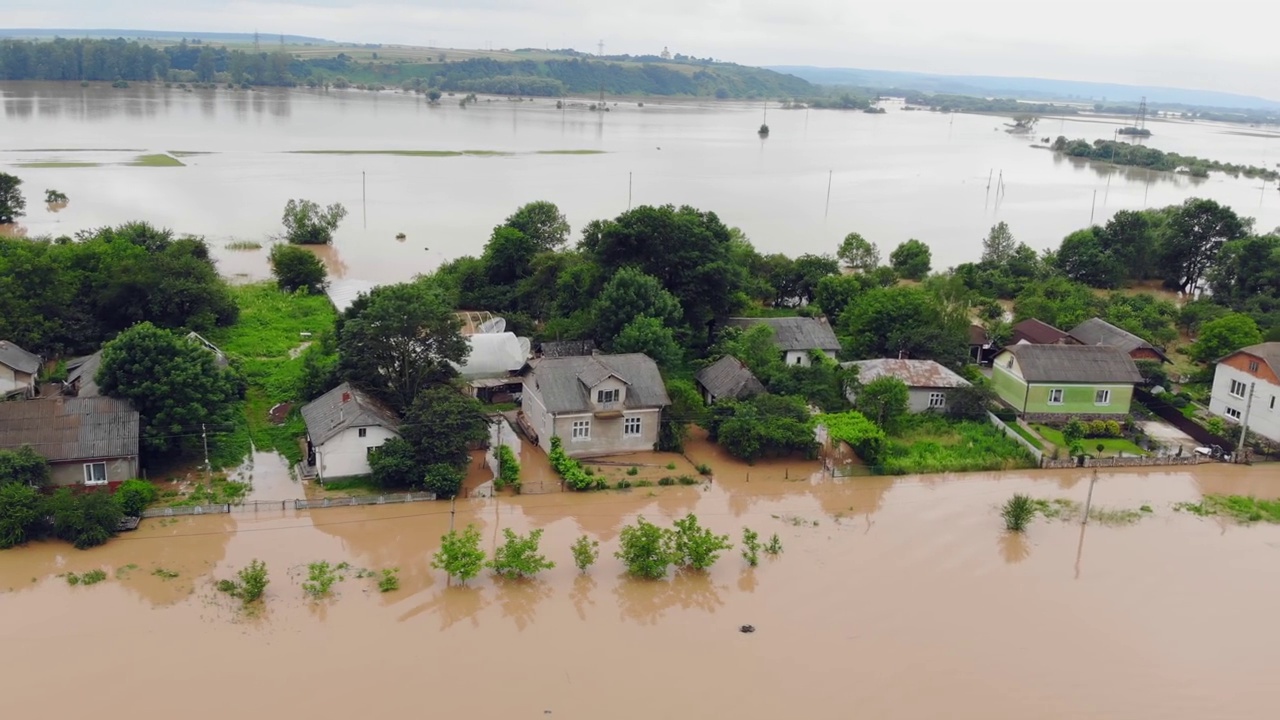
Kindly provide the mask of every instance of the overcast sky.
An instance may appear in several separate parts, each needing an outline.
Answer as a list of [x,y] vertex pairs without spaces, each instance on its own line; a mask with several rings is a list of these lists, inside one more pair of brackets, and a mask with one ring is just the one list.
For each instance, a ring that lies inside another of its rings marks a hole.
[[788,64],[904,70],[950,74],[1012,75],[1233,91],[1280,99],[1280,68],[1275,47],[1275,31],[1280,9],[1265,0],[1077,0],[1055,4],[1024,0],[522,0],[16,0],[5,0],[0,23],[7,27],[110,28],[189,31],[288,33],[343,41],[396,43],[464,48],[571,47],[592,52],[603,39],[606,53],[658,53],[665,45],[675,52],[754,65]]

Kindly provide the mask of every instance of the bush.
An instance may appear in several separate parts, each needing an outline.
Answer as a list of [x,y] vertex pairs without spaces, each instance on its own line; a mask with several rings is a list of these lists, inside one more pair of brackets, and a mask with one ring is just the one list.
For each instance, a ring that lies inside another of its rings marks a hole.
[[757,566],[759,562],[759,553],[761,546],[758,533],[748,528],[743,528],[742,551],[742,555],[751,567]]
[[42,521],[41,502],[38,492],[33,488],[21,483],[0,484],[0,549],[7,549],[24,543],[36,535]]
[[1016,533],[1023,533],[1036,512],[1036,506],[1029,496],[1021,494],[1016,494],[1004,504],[1001,513],[1008,531]]
[[702,475],[707,476],[712,476],[712,469],[708,464],[703,463],[696,466],[697,471]]
[[1036,462],[1022,446],[987,422],[950,420],[937,414],[923,414],[911,418],[907,438],[889,441],[885,459],[875,471],[891,475],[957,472],[992,471],[1034,467]]
[[141,515],[143,510],[156,500],[157,494],[155,487],[148,481],[137,479],[131,479],[123,482],[115,492],[115,499],[124,515],[137,517]]
[[485,554],[481,548],[479,531],[471,524],[460,534],[453,530],[443,536],[441,548],[433,555],[431,567],[444,570],[452,578],[457,578],[463,586],[470,579],[476,576],[484,566]]
[[322,292],[325,284],[327,272],[321,260],[311,252],[296,246],[284,244],[277,244],[272,247],[269,256],[270,263],[279,288],[287,292],[302,291],[314,293]]
[[465,473],[460,469],[449,464],[440,463],[431,465],[426,468],[424,479],[424,486],[427,491],[435,493],[437,497],[444,498],[454,497],[458,494],[465,479]]
[[668,476],[661,478],[658,482],[658,486],[675,486],[676,482],[675,478]]
[[398,568],[389,568],[382,570],[377,582],[379,591],[383,593],[391,592],[399,589]]
[[558,436],[552,436],[551,441],[551,450],[549,454],[550,463],[553,468],[564,480],[571,489],[579,491],[586,491],[597,487],[597,481],[577,461],[569,457],[563,449],[562,442]]
[[521,490],[520,465],[512,449],[506,445],[499,445],[496,452],[499,468],[499,472],[495,482],[497,489],[501,489],[505,487],[512,487],[517,491]]
[[705,570],[714,564],[722,552],[732,547],[727,535],[716,535],[706,528],[700,526],[696,516],[691,513],[675,522],[675,526],[673,546],[674,550],[673,560],[679,566],[697,571]]
[[650,579],[660,579],[666,576],[668,567],[677,559],[673,533],[650,523],[640,516],[636,525],[624,526],[620,533],[620,549],[614,554],[626,565],[628,573],[638,577]]
[[686,486],[698,485],[701,482],[696,478],[689,475],[682,475],[675,478],[678,484]]
[[818,417],[818,422],[827,427],[829,437],[834,441],[846,442],[868,466],[878,466],[884,461],[888,448],[888,441],[884,430],[856,411],[850,411],[845,413],[822,415]]
[[638,475],[639,471],[638,467],[632,466],[627,469],[626,474],[630,476],[634,476]]
[[269,582],[269,577],[266,564],[262,561],[255,559],[248,565],[237,572],[237,580],[223,579],[218,581],[215,585],[216,589],[240,599],[245,607],[262,597]]
[[1192,403],[1184,393],[1180,393],[1174,396],[1170,401],[1171,405],[1176,408],[1181,409],[1186,407]]
[[503,534],[506,541],[495,549],[493,559],[486,564],[496,574],[508,579],[519,579],[533,576],[542,570],[554,568],[556,565],[538,552],[539,541],[544,530],[536,529],[524,536],[519,535],[509,528],[503,528]]
[[68,488],[61,488],[48,498],[45,513],[52,518],[54,535],[71,543],[79,550],[103,544],[115,535],[123,513],[111,493],[104,491],[92,491],[75,494]]
[[571,549],[576,567],[583,573],[597,560],[599,554],[598,549],[599,543],[583,535],[572,544]]
[[329,594],[334,583],[341,579],[333,567],[325,560],[308,564],[308,580],[302,583],[303,591],[314,598],[320,598]]
[[783,552],[782,544],[778,535],[775,533],[771,535],[769,542],[765,545],[764,550],[766,553],[775,556]]

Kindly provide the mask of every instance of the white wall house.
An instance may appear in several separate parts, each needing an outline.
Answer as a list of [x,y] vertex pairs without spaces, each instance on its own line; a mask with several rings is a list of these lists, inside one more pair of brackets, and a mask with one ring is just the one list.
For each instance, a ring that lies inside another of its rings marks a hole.
[[1280,442],[1280,342],[1271,342],[1246,347],[1219,360],[1216,367],[1209,408],[1212,413],[1237,424],[1247,420],[1248,429],[1274,442]]
[[819,351],[834,361],[841,347],[826,318],[796,317],[780,317],[778,318],[729,318],[728,326],[745,329],[764,324],[773,330],[775,346],[781,351],[785,364],[790,365],[809,366],[812,361],[812,351]]
[[368,457],[373,449],[379,447],[389,439],[398,436],[399,418],[385,405],[363,392],[343,383],[302,408],[301,413],[307,428],[307,455],[303,464],[303,474],[317,476],[322,482],[334,479],[367,475],[371,472]]
[[0,341],[0,397],[21,392],[25,392],[29,396],[34,394],[37,376],[42,362],[39,357],[8,341]]
[[533,429],[540,447],[549,453],[552,436],[559,436],[567,454],[575,457],[594,456],[653,450],[658,440],[662,408],[671,404],[656,364],[645,354],[626,354],[565,357],[545,357],[532,361],[524,377],[521,411],[528,426]]

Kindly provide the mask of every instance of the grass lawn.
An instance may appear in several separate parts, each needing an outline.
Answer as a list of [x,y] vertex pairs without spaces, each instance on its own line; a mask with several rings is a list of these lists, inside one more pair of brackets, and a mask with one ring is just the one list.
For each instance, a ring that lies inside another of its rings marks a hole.
[[1214,515],[1226,515],[1244,523],[1264,521],[1270,523],[1280,523],[1280,500],[1267,500],[1248,496],[1230,495],[1205,495],[1201,503],[1180,503],[1175,506],[1175,510],[1184,511],[1203,516]]
[[[1150,454],[1126,439],[1117,439],[1111,438],[1101,439],[1085,438],[1081,443],[1086,453],[1102,457],[1110,457],[1117,456],[1122,452],[1128,455],[1145,456]],[[1043,425],[1033,424],[1032,428],[1046,440],[1055,445],[1064,451],[1068,449],[1068,445],[1060,430]],[[1097,449],[1098,444],[1102,444],[1103,448],[1099,456]]]
[[1035,460],[1021,445],[987,422],[952,420],[938,415],[915,415],[905,421],[904,427],[889,437],[888,450],[878,472],[892,475],[955,472],[989,471],[1035,467]]
[[306,432],[299,411],[300,404],[296,404],[283,425],[272,424],[268,418],[269,409],[278,403],[298,401],[297,391],[303,370],[302,356],[291,357],[305,340],[301,333],[312,333],[311,340],[318,340],[320,335],[332,331],[337,313],[324,295],[289,294],[278,290],[273,283],[258,283],[233,287],[232,291],[240,310],[240,317],[235,325],[208,333],[206,337],[236,361],[244,373],[248,385],[243,412],[237,419],[235,432],[218,440],[214,454],[215,465],[225,467],[238,464],[249,452],[250,443],[262,450],[273,449],[294,463],[301,460],[301,449],[296,439]]
[[1032,444],[1032,446],[1042,451],[1045,449],[1042,440],[1037,437],[1015,421],[1006,424],[1016,432],[1020,436]]
[[186,165],[179,160],[167,154],[147,154],[138,156],[128,165],[138,167],[182,167]]

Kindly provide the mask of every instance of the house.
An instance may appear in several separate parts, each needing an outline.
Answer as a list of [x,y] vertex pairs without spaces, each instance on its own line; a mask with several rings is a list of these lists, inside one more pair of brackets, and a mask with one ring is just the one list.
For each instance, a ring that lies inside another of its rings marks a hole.
[[988,365],[998,350],[993,343],[989,333],[986,328],[980,325],[971,323],[968,330],[969,360],[976,364]]
[[655,361],[643,354],[598,355],[589,356],[545,357],[532,360],[525,371],[521,407],[523,426],[533,431],[535,441],[548,453],[552,436],[560,436],[565,452],[571,456],[603,455],[653,450],[658,440],[661,411],[671,403]]
[[41,367],[41,358],[9,341],[0,341],[0,397],[19,394],[29,397],[36,393],[36,379]]
[[730,318],[727,325],[744,329],[759,325],[766,325],[773,329],[775,346],[782,352],[785,364],[807,366],[811,364],[811,352],[820,351],[834,360],[841,347],[826,318],[794,317],[780,317],[776,318]]
[[1211,412],[1235,422],[1247,421],[1248,430],[1275,442],[1280,442],[1280,342],[1268,342],[1243,348],[1222,358],[1217,362],[1209,406]]
[[708,406],[722,399],[743,399],[766,392],[765,388],[746,365],[735,357],[726,355],[697,373],[694,378]]
[[62,389],[63,394],[81,398],[96,397],[100,394],[96,380],[96,376],[102,361],[101,350],[92,355],[71,360],[67,364],[68,373]]
[[1083,345],[1098,345],[1114,347],[1126,353],[1135,361],[1144,360],[1170,362],[1162,350],[1139,337],[1099,318],[1095,317],[1083,322],[1070,331],[1070,335]]
[[82,485],[93,486],[113,485],[138,476],[139,415],[126,400],[104,397],[78,398],[54,397],[0,404],[0,449],[17,449],[27,444],[50,462],[52,484],[60,486]]
[[1009,344],[1033,344],[1038,345],[1061,344],[1080,344],[1070,334],[1036,319],[1027,319],[1013,325]]
[[[866,384],[883,377],[899,378],[907,387],[909,392],[909,408],[910,412],[941,411],[945,410],[950,392],[958,388],[970,387],[970,383],[951,370],[932,360],[882,358],[842,363],[843,368],[857,368],[859,384]],[[851,403],[856,400],[856,392],[851,388],[845,392]]]
[[369,453],[390,438],[397,437],[400,420],[392,410],[379,401],[347,383],[343,383],[303,407],[300,412],[307,428],[306,455],[302,469],[304,476],[318,477],[322,482],[340,478],[368,475],[371,471],[368,459]]
[[1006,404],[1030,419],[1053,421],[1075,418],[1086,419],[1111,419],[1129,412],[1134,385],[1143,381],[1132,359],[1119,349],[1104,346],[1019,344],[1008,346],[997,355],[993,364],[992,381],[996,393]]
[[514,333],[505,332],[475,334],[465,337],[471,350],[462,364],[450,363],[468,383],[470,395],[486,402],[508,402],[523,389],[520,373],[530,356],[530,339],[517,337]]

